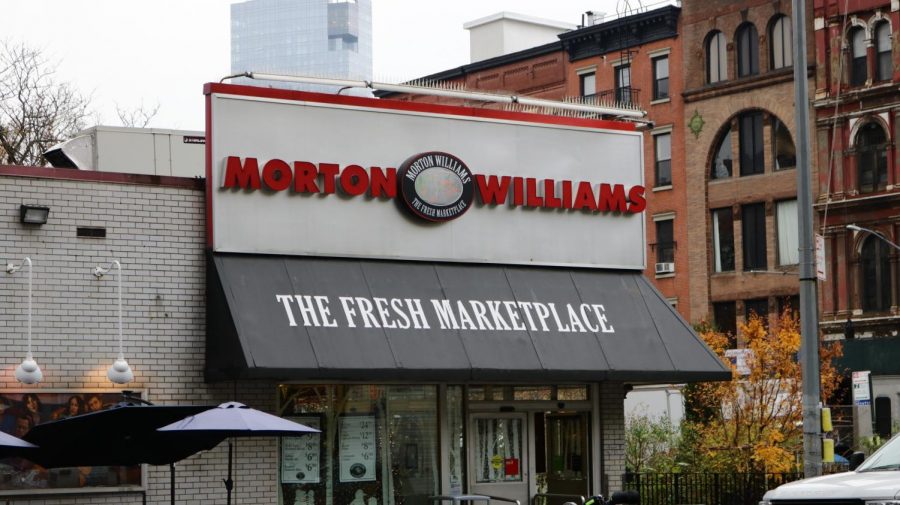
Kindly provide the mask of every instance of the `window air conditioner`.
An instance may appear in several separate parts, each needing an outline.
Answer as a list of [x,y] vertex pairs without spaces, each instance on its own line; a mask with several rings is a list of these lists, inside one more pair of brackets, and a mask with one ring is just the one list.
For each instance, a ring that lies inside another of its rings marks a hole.
[[665,262],[663,263],[655,263],[655,270],[656,274],[674,273],[675,271],[674,262]]

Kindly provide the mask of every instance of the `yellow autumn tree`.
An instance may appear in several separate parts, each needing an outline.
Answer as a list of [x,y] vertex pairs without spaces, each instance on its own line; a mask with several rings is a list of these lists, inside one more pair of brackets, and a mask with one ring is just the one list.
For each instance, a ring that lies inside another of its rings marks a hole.
[[[740,324],[739,329],[744,345],[744,366],[740,369],[724,356],[728,346],[728,336],[712,330],[701,331],[701,335],[710,347],[733,371],[731,381],[698,384],[689,391],[694,401],[702,404],[704,414],[688,422],[687,430],[691,431],[697,458],[707,470],[726,472],[782,472],[795,470],[798,465],[796,455],[802,453],[802,402],[801,369],[797,358],[800,348],[799,319],[787,308],[770,326],[761,318],[753,315],[746,324]],[[839,342],[820,346],[821,391],[823,400],[831,396],[841,379],[832,361],[843,353]]]

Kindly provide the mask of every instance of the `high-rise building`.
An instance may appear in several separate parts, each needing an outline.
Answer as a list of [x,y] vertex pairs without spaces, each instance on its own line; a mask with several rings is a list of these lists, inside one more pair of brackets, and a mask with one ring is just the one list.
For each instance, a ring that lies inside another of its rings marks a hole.
[[[372,7],[371,0],[249,0],[231,5],[231,73],[250,71],[282,74],[351,79],[372,79]],[[331,92],[337,90],[305,85],[279,82],[276,87]],[[240,78],[235,83],[270,86],[271,82]]]

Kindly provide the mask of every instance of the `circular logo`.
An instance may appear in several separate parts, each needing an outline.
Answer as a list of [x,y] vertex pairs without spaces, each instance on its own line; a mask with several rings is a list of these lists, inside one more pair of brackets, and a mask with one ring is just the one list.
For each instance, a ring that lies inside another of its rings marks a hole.
[[416,216],[429,221],[438,222],[448,221],[459,217],[471,207],[474,195],[474,176],[467,166],[457,157],[443,152],[428,152],[414,155],[403,162],[399,170],[398,175],[400,194],[407,208]]

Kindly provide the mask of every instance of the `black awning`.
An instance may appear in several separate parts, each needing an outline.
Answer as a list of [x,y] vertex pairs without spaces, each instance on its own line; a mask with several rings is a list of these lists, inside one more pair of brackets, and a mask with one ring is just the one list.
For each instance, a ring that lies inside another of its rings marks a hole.
[[730,379],[731,373],[655,289],[639,272],[484,265],[215,254],[211,257],[208,279],[207,379],[260,378],[284,380],[449,381],[491,381],[544,382],[617,380],[648,383]]

